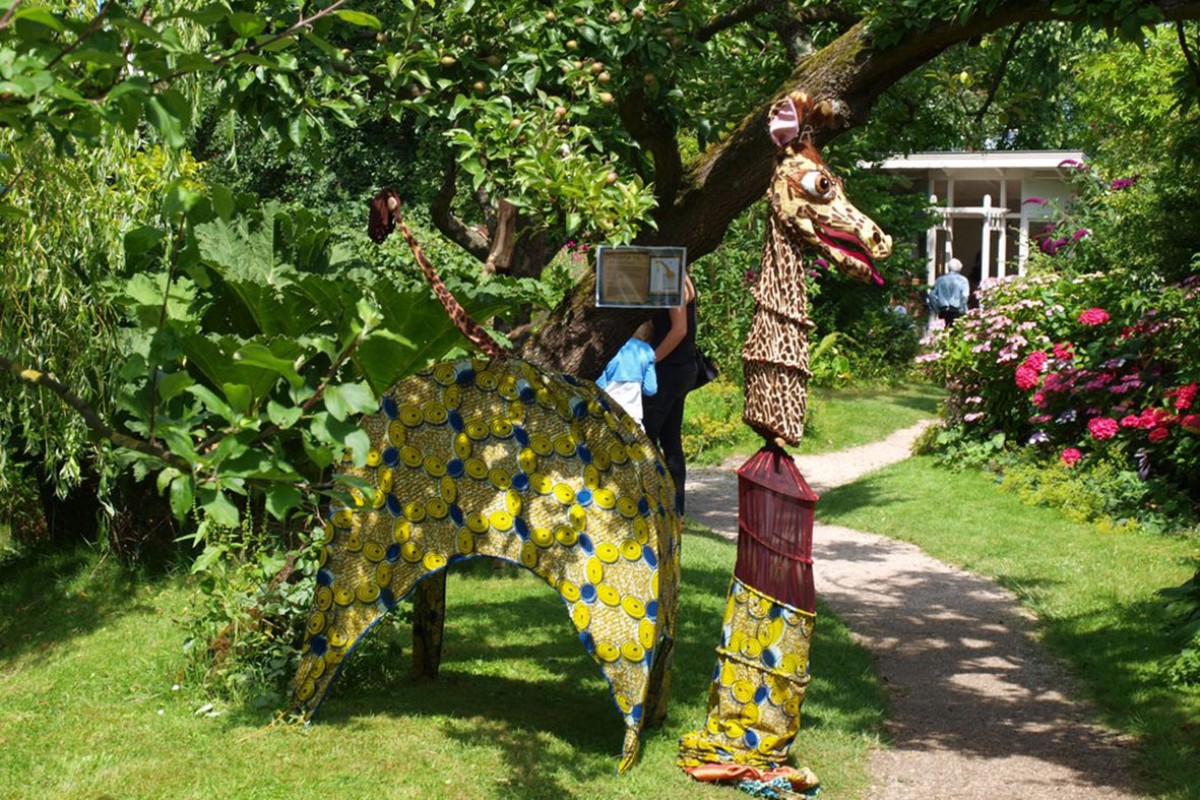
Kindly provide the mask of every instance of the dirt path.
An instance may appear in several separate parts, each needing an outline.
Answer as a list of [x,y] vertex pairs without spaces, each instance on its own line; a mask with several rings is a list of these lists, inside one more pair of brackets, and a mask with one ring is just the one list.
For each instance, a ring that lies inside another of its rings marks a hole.
[[[1061,800],[1113,800],[1139,797],[1131,790],[1121,738],[1090,723],[1087,707],[1074,699],[1069,675],[1031,639],[1032,621],[1013,595],[987,580],[939,562],[913,546],[871,534],[818,522],[814,531],[814,565],[817,593],[876,656],[877,672],[888,687],[891,705],[888,727],[893,746],[871,754],[872,800],[962,800],[1006,798]],[[850,482],[869,472],[905,458],[922,424],[872,444],[838,453],[796,458],[802,473],[818,493]],[[688,516],[729,538],[736,537],[736,482],[735,463],[716,468],[688,468]]]

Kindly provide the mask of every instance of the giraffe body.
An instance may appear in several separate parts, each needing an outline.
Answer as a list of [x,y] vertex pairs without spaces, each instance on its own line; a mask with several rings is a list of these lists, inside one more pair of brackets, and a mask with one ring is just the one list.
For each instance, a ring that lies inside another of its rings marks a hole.
[[564,601],[570,622],[589,655],[601,667],[626,726],[622,771],[637,757],[639,730],[665,716],[677,601],[681,520],[674,509],[674,487],[656,451],[639,426],[591,382],[551,375],[517,359],[443,361],[397,385],[383,397],[380,412],[362,420],[372,444],[366,467],[347,470],[371,489],[355,493],[356,506],[335,510],[322,556],[303,658],[294,682],[293,706],[307,719],[325,697],[346,656],[369,628],[424,580],[437,575],[457,561],[478,557],[501,558],[528,568],[548,583]]

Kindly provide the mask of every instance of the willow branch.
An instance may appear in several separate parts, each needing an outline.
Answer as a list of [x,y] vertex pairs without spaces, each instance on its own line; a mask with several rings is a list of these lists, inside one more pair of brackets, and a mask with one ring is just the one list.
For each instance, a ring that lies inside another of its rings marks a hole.
[[105,440],[121,448],[132,450],[157,459],[184,472],[191,473],[191,466],[186,460],[162,447],[118,431],[107,425],[91,407],[68,387],[45,373],[35,370],[20,367],[4,356],[0,356],[0,367],[10,372],[21,381],[49,390],[80,414],[89,430],[96,438]]

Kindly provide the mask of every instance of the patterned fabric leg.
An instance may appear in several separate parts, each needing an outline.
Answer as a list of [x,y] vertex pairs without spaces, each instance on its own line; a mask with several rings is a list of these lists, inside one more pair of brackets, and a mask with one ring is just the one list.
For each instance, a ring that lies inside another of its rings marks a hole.
[[816,616],[776,601],[734,578],[729,593],[716,669],[710,689],[706,727],[681,738],[679,764],[685,768],[710,763],[735,763],[769,770],[786,762],[790,745],[799,729],[801,707],[809,680],[808,667],[809,649]]

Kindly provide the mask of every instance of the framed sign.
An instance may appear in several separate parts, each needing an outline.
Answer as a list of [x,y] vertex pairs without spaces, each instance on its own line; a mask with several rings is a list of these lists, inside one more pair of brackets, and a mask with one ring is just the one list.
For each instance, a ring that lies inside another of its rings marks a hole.
[[637,307],[650,308],[682,306],[684,294],[684,273],[686,265],[686,247],[648,247],[599,245],[596,251],[596,306],[601,307]]

